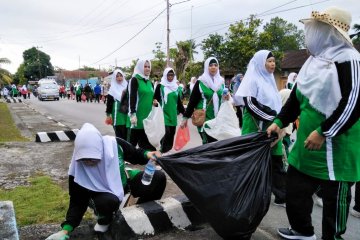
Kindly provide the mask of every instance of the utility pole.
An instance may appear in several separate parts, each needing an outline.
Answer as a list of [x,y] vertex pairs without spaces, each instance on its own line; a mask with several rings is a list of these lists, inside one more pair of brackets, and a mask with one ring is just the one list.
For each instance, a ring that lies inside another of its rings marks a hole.
[[167,57],[166,66],[169,67],[170,67],[170,47],[169,49],[170,42],[169,44],[170,40],[169,35],[170,35],[169,20],[169,15],[170,5],[169,0],[165,0],[167,1]]
[[170,29],[169,25],[170,11],[170,7],[174,6],[175,5],[187,2],[191,1],[190,0],[186,0],[172,4],[169,3],[169,0],[166,0],[167,8],[167,49],[166,53],[167,57],[166,64],[167,67],[170,67]]
[[39,76],[39,81],[41,78],[41,74],[42,76],[41,71],[41,65],[39,53],[39,48],[43,48],[40,46],[41,47],[37,46],[36,45],[37,53],[37,60],[38,64]]
[[193,19],[192,18],[192,14],[193,6],[191,6],[191,24],[190,39],[190,64],[192,61],[192,28],[193,22],[192,24]]

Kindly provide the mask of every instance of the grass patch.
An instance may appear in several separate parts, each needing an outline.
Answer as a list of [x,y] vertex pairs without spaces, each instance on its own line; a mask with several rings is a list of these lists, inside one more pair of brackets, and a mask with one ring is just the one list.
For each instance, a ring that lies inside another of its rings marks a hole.
[[56,222],[61,223],[64,219],[67,210],[69,199],[68,193],[55,183],[47,176],[35,176],[37,177],[30,178],[31,186],[23,186],[10,190],[0,190],[0,200],[9,200],[13,201],[16,215],[17,224],[20,226],[35,224],[52,223]]
[[[34,224],[57,223],[62,223],[65,219],[66,212],[69,204],[69,197],[68,192],[63,189],[48,176],[39,175],[30,178],[31,186],[23,186],[10,190],[0,190],[0,201],[13,201],[17,224],[19,226],[24,226]],[[87,220],[94,219],[93,212],[88,210],[85,214],[84,219]]]
[[29,140],[27,139],[20,134],[20,132],[15,125],[12,118],[9,110],[7,104],[3,103],[0,103],[0,142],[27,141]]

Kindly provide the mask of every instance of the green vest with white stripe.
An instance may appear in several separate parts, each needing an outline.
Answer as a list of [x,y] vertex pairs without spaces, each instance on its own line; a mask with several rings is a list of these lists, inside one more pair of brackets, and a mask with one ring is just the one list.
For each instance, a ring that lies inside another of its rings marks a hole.
[[349,129],[345,132],[332,138],[327,138],[320,150],[308,151],[304,146],[304,142],[311,132],[319,128],[322,122],[326,120],[325,115],[317,111],[309,104],[309,100],[297,89],[296,95],[300,105],[301,114],[300,115],[300,124],[297,133],[297,139],[291,152],[288,158],[289,163],[300,171],[313,177],[326,180],[347,181],[353,182],[360,181],[360,119]]
[[164,86],[162,85],[160,86],[161,96],[161,100],[160,105],[162,106],[164,115],[165,126],[177,126],[177,111],[178,93],[179,95],[178,90],[172,92],[167,95],[167,101],[165,104],[164,97],[165,95],[164,90]]
[[146,80],[144,80],[141,76],[137,75],[135,76],[138,82],[137,101],[136,111],[137,123],[136,127],[133,128],[138,129],[144,129],[143,122],[144,119],[147,118],[152,109],[154,92],[153,86],[150,79]]
[[[224,88],[224,84],[222,84],[222,85],[217,92],[217,93],[219,100],[217,103],[214,103],[212,98],[214,93],[214,91],[210,88],[208,88],[200,79],[199,82],[199,89],[202,95],[202,97],[201,99],[195,108],[196,109],[205,109],[206,107],[206,116],[205,121],[210,120],[215,118],[214,108],[214,104],[218,104],[219,108],[220,108],[222,96],[223,88]],[[213,101],[209,104],[207,103],[212,100]]]
[[122,125],[126,125],[126,127],[128,127],[130,126],[130,122],[129,117],[128,115],[123,113],[119,111],[121,102],[117,100],[114,97],[114,102],[112,110],[112,114],[113,124],[115,126]]
[[[261,131],[265,131],[269,127],[272,122],[270,121],[262,121],[254,117],[247,109],[248,108],[244,108],[243,119],[242,131],[242,135],[244,135],[257,132],[260,130]],[[272,147],[271,151],[271,155],[278,156],[282,155],[283,154],[282,149],[282,143],[280,140],[277,144]]]
[[137,169],[126,169],[125,167],[125,163],[123,157],[124,156],[123,151],[120,145],[118,145],[118,154],[119,166],[121,178],[122,184],[124,189],[126,187],[128,180],[132,180],[137,174],[141,173],[141,171]]

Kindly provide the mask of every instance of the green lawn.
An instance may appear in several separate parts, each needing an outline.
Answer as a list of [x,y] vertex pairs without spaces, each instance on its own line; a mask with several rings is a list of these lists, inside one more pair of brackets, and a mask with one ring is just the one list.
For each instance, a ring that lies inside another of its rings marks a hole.
[[21,226],[33,224],[52,223],[56,222],[61,223],[64,219],[66,211],[68,206],[69,198],[67,191],[64,191],[60,186],[53,182],[49,176],[37,176],[30,179],[31,186],[23,186],[10,190],[0,190],[0,201],[8,200],[13,201],[16,214],[17,225]]
[[27,139],[20,134],[20,132],[15,125],[12,118],[7,105],[6,103],[0,103],[0,142],[5,142],[24,141],[28,141],[28,139]]

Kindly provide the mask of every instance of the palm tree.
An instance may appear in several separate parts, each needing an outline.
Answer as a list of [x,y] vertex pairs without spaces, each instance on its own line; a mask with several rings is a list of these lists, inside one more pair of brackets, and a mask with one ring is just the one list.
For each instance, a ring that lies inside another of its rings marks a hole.
[[[13,81],[12,80],[10,72],[0,67],[0,84],[9,84]],[[5,58],[0,58],[0,64],[9,64],[12,62],[9,59]]]
[[197,46],[194,40],[189,40],[185,41],[180,41],[176,43],[178,50],[175,57],[174,62],[175,67],[179,78],[180,79],[183,77],[185,70],[193,59],[193,54],[198,52],[195,51],[195,50]]

